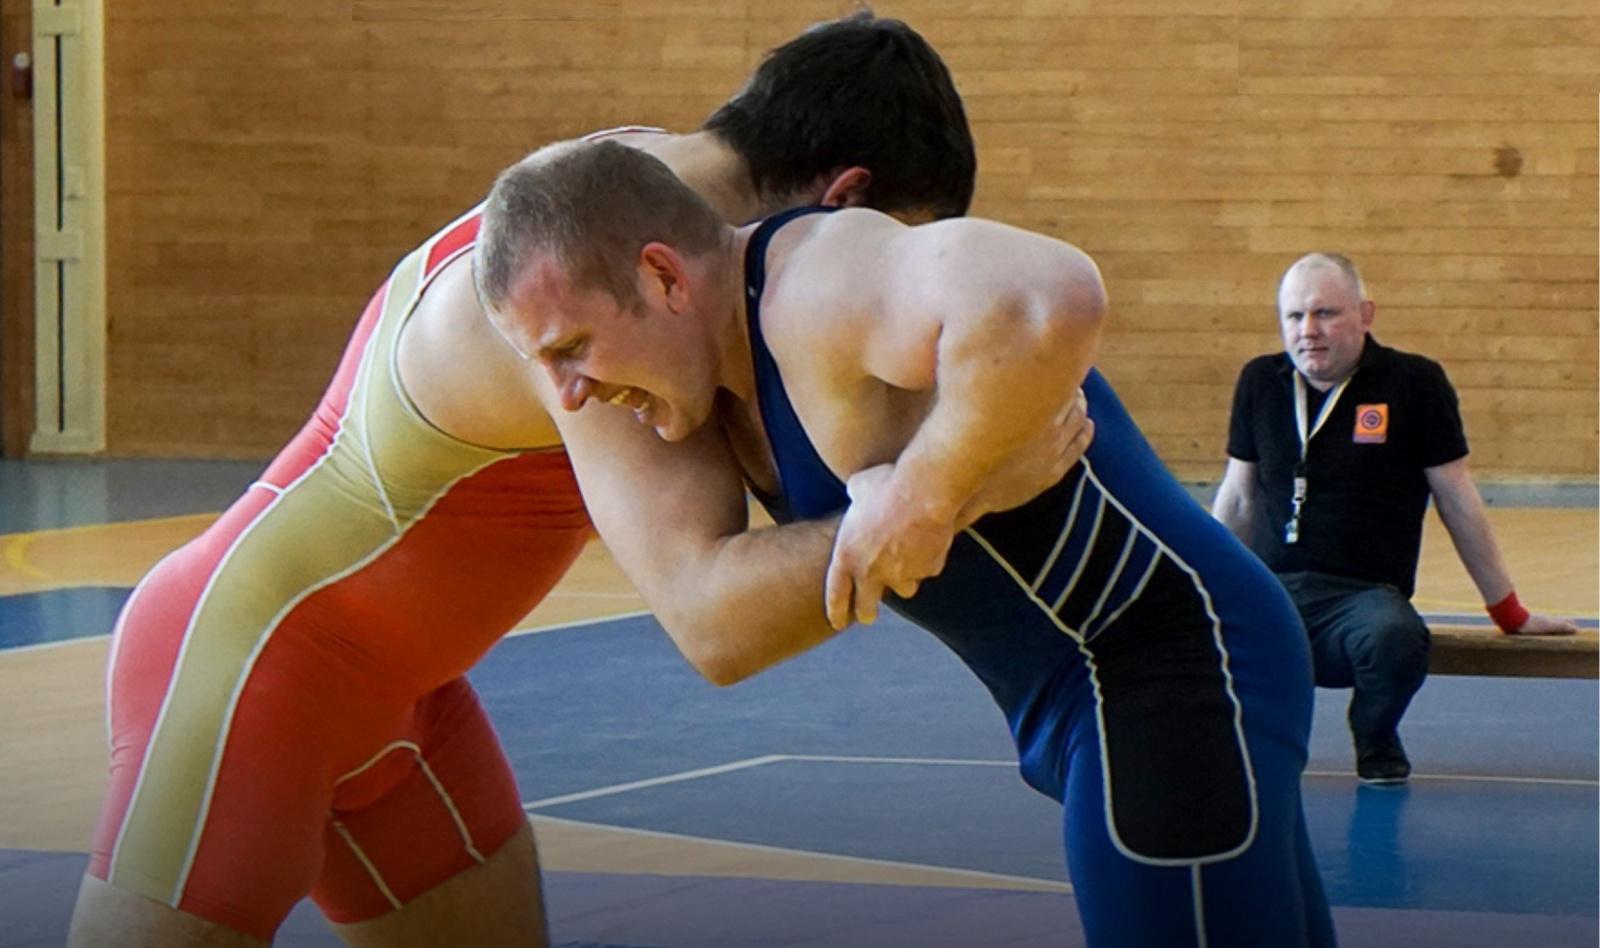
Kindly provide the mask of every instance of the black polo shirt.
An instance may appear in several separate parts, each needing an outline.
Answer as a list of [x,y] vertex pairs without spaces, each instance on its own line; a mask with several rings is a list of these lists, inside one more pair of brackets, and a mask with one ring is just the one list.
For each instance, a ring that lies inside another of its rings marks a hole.
[[[1455,393],[1442,367],[1425,357],[1382,346],[1368,334],[1356,372],[1320,430],[1310,439],[1306,466],[1308,485],[1296,544],[1285,543],[1285,528],[1291,516],[1294,472],[1301,455],[1295,410],[1294,367],[1287,352],[1256,358],[1243,368],[1236,387],[1228,440],[1229,457],[1257,464],[1257,507],[1251,549],[1275,572],[1315,571],[1393,585],[1412,595],[1429,492],[1424,470],[1466,457],[1468,450]],[[1307,384],[1309,428],[1328,396]]]

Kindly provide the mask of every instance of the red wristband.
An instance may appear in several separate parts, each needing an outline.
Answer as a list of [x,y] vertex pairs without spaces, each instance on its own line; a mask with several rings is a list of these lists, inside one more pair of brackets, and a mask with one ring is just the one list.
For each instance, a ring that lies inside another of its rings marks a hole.
[[1530,613],[1519,601],[1514,590],[1496,604],[1486,606],[1486,610],[1497,626],[1505,633],[1514,633],[1528,621]]

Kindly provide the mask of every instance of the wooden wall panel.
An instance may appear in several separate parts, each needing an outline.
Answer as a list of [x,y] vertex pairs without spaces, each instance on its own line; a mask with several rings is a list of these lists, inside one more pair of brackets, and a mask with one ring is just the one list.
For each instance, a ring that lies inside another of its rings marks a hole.
[[0,0],[0,70],[6,73],[8,82],[0,83],[0,217],[0,456],[17,457],[24,455],[33,430],[34,402],[34,351],[33,182],[32,99],[14,96],[9,79],[14,56],[31,48],[31,8],[29,0]]
[[[942,50],[959,81],[981,149],[976,212],[1068,239],[1096,256],[1110,287],[1114,314],[1101,361],[1171,467],[1185,477],[1219,474],[1233,380],[1244,360],[1278,346],[1274,298],[1280,273],[1301,252],[1346,251],[1362,264],[1379,305],[1378,336],[1442,361],[1458,385],[1480,476],[1594,477],[1597,457],[1597,90],[1600,86],[1600,13],[1584,0],[887,0],[876,9],[909,20]],[[234,0],[198,7],[175,0],[146,0],[108,8],[112,377],[111,445],[114,453],[265,456],[292,433],[315,402],[361,306],[398,256],[478,198],[500,168],[539,143],[623,122],[691,128],[739,85],[765,49],[853,5],[847,0],[799,0],[778,10],[756,0]]]

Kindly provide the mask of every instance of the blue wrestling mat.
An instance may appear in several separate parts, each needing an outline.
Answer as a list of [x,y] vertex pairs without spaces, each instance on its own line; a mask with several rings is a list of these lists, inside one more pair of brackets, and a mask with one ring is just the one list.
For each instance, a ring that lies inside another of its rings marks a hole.
[[[508,748],[530,814],[808,851],[1064,882],[1059,806],[1023,785],[1002,718],[971,673],[929,635],[888,614],[874,626],[854,630],[730,689],[714,689],[690,669],[652,618],[642,617],[507,639],[471,675]],[[1312,837],[1333,905],[1600,917],[1600,696],[1593,681],[1437,677],[1418,694],[1403,727],[1417,775],[1407,787],[1377,788],[1356,782],[1343,711],[1349,692],[1319,690],[1305,800]]]
[[[890,615],[732,688],[716,689],[693,672],[651,618],[638,617],[517,636],[501,642],[471,674],[512,761],[529,813],[611,827],[1049,881],[1064,879],[1058,807],[1022,785],[1002,718],[972,675],[930,636]],[[1347,692],[1320,690],[1305,795],[1310,830],[1345,948],[1493,948],[1520,943],[1548,948],[1593,948],[1600,911],[1600,699],[1593,681],[1438,677],[1418,694],[1404,728],[1417,776],[1404,788],[1366,788],[1354,779],[1343,715]],[[555,940],[572,948],[865,948],[1006,946],[1052,948],[1084,944],[1070,895],[1033,891],[555,871],[548,876],[547,897]],[[0,852],[0,948],[60,945],[84,860],[78,853]],[[108,629],[122,590],[97,590],[97,608],[46,592],[5,614],[0,626],[20,629],[23,614]],[[337,945],[312,906],[302,904],[277,942],[283,947]]]
[[[544,880],[555,948],[968,948],[1003,944],[1009,948],[1084,948],[1084,940],[1070,896],[1061,894],[933,887],[595,873],[549,872]],[[1334,908],[1335,921],[1343,948],[1496,948],[1520,944],[1551,948],[1584,948],[1595,945],[1594,919],[1483,912],[1452,912]],[[54,948],[64,939],[77,882],[87,859],[76,854],[0,852],[0,948]],[[340,948],[341,943],[309,903],[302,903],[279,931],[276,948]]]
[[78,587],[0,597],[0,650],[111,634],[118,613],[132,591],[128,588],[110,587]]

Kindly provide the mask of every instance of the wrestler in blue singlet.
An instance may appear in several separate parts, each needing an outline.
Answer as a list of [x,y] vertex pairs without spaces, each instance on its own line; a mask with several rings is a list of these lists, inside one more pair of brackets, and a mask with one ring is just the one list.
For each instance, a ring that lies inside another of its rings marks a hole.
[[[1021,508],[985,517],[955,538],[945,569],[908,600],[888,595],[887,605],[943,640],[987,686],[1011,726],[1025,781],[1063,803],[1068,867],[1090,946],[1281,948],[1334,945],[1332,924],[1306,832],[1300,794],[1312,709],[1311,663],[1305,631],[1292,604],[1274,577],[1171,478],[1100,373],[1092,370],[1083,386],[1096,433],[1085,458],[1057,485]],[[761,499],[779,522],[833,515],[849,504],[844,484],[823,462],[797,419],[761,330],[759,308],[768,242],[775,231],[798,215],[827,209],[806,208],[769,218],[752,234],[746,254],[745,279],[759,406],[778,468],[780,496]]]

